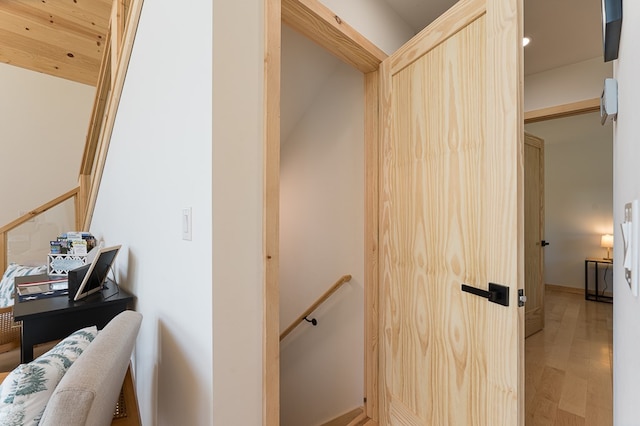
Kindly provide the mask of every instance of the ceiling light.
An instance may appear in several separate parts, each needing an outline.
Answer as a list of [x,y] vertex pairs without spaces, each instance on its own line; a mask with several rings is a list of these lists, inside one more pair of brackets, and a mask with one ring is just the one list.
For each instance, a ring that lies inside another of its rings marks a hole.
[[523,37],[523,47],[527,46],[530,42],[532,40],[528,37]]

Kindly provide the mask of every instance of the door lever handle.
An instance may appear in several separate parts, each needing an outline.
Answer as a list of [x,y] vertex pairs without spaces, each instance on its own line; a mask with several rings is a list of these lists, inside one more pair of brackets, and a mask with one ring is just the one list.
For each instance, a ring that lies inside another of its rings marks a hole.
[[541,246],[544,247],[550,244],[548,241],[544,240],[541,241]]
[[509,287],[493,283],[489,283],[489,291],[463,284],[461,286],[461,290],[487,299],[491,302],[499,304],[505,306],[509,306]]

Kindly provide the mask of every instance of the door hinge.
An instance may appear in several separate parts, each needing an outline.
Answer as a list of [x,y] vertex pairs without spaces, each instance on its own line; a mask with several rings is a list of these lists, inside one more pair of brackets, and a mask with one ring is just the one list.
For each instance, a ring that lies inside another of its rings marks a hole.
[[524,294],[524,290],[522,289],[518,289],[518,306],[520,307],[524,306],[527,300],[527,296],[525,295]]

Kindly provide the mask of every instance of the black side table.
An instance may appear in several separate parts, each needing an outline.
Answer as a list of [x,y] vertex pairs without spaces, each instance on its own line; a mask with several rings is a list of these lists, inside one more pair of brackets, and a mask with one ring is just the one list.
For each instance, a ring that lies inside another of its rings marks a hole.
[[70,301],[67,295],[20,302],[14,294],[14,321],[22,321],[21,358],[21,363],[27,363],[33,360],[33,349],[34,345],[64,338],[76,330],[86,327],[96,325],[98,329],[102,329],[111,319],[124,310],[132,308],[134,296],[115,285],[112,281],[108,281],[103,290],[78,301]]
[[[611,266],[613,263],[613,259],[595,258],[585,258],[585,299],[588,300],[601,302],[612,303],[613,301],[613,297],[608,295],[600,294],[599,285],[598,266],[601,265]],[[589,291],[589,266],[590,262],[594,264],[594,277],[595,291]]]

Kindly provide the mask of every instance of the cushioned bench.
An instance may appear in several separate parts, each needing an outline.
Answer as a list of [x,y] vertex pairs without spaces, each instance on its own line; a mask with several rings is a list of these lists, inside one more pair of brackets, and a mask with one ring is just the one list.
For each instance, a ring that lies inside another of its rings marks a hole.
[[[131,355],[142,319],[141,314],[133,311],[124,311],[112,319],[103,330],[96,333],[95,327],[80,330],[62,341],[51,350],[28,364],[21,365],[8,375],[0,388],[0,423],[24,414],[29,408],[24,405],[32,403],[44,404],[44,411],[38,406],[30,410],[36,414],[34,418],[40,417],[40,425],[49,426],[67,425],[67,426],[120,424],[114,416],[114,410],[121,394]],[[55,364],[59,359],[63,359],[56,370],[48,373],[50,381],[39,387],[46,389],[39,393],[30,390],[34,387],[33,378],[45,366],[51,370],[50,364]],[[126,407],[136,423],[140,424],[134,395],[132,402],[135,407]],[[31,399],[24,397],[24,393],[15,389],[29,389]],[[129,377],[129,385],[124,386],[125,390],[134,391]],[[74,361],[74,352],[81,352]],[[58,374],[63,374],[60,380]]]

